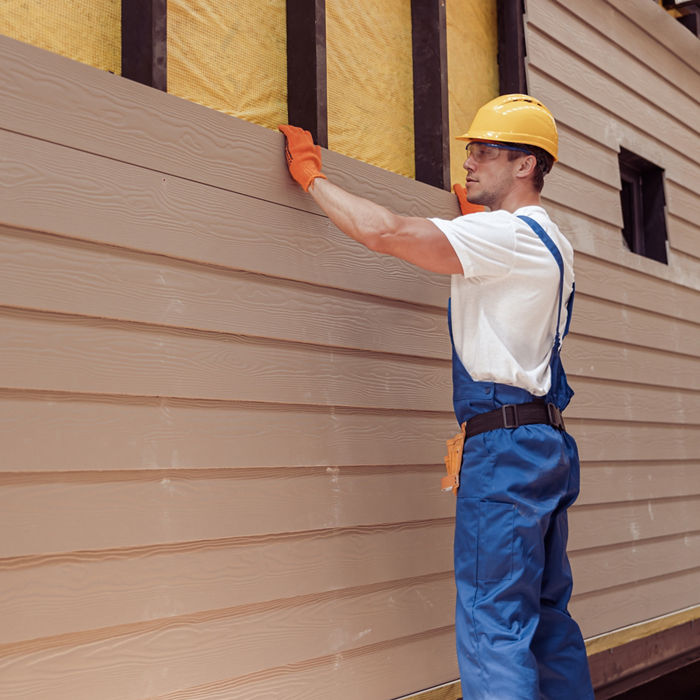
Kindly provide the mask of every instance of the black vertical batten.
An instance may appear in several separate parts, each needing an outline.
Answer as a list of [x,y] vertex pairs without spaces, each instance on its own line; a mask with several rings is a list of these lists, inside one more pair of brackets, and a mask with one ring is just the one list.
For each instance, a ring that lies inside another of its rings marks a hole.
[[122,22],[121,34],[122,38],[122,76],[156,88],[166,92],[167,86],[166,48],[167,10],[167,0],[122,0],[121,18]]
[[446,11],[445,0],[411,0],[412,31],[415,159],[416,179],[434,186],[450,190],[449,129],[446,33]]
[[524,0],[497,0],[498,46],[499,88],[500,94],[521,93],[528,93],[525,63],[526,49],[524,31]]
[[328,146],[326,37],[325,0],[288,0],[286,4],[288,117],[289,123],[304,128],[311,132],[316,143],[324,147]]

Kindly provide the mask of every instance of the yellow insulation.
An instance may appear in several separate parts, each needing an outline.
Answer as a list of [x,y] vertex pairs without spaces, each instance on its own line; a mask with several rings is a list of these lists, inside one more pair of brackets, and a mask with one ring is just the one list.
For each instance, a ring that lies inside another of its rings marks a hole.
[[168,92],[226,113],[272,128],[287,121],[286,52],[286,25],[285,0],[269,0],[265,2],[218,0],[168,0],[167,60],[168,64]]
[[328,137],[330,149],[409,177],[414,177],[413,82],[410,2],[404,0],[326,0],[326,13],[328,102]]
[[[338,152],[409,177],[415,176],[414,148],[411,13],[409,0],[326,0],[326,13],[329,147]],[[168,0],[167,39],[168,91],[173,94],[273,129],[287,121],[286,28],[285,0],[237,0]],[[0,0],[0,33],[117,74],[121,68],[121,0]],[[496,0],[446,0],[451,182],[464,182],[464,145],[453,138],[466,131],[478,107],[498,94]]]
[[499,94],[499,81],[497,59],[497,25],[496,0],[446,0],[448,67],[449,118],[451,174],[452,184],[465,182],[465,172],[462,167],[466,155],[464,142],[456,141],[455,137],[466,132],[478,108]]
[[116,74],[121,74],[121,0],[0,0],[0,33],[24,42]]

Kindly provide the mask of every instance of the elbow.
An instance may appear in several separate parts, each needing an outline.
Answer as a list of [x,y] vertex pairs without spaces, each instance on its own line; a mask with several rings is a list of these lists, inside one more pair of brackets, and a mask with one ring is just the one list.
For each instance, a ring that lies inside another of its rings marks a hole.
[[366,232],[363,241],[364,245],[369,249],[374,252],[382,254],[386,254],[389,249],[389,235],[380,231],[374,231],[372,232]]
[[382,254],[391,254],[396,236],[398,232],[400,217],[390,214],[378,222],[374,222],[374,225],[365,229],[362,235],[362,241],[366,247],[374,252]]

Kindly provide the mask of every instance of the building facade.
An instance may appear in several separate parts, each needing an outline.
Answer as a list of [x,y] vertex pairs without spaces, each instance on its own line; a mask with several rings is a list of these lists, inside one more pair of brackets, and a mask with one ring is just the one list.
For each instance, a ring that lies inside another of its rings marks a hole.
[[[38,19],[16,13],[0,18],[0,698],[358,698],[384,700],[433,689],[431,698],[459,697],[453,630],[452,531],[455,499],[439,492],[445,439],[454,433],[446,316],[449,280],[372,253],[339,234],[288,176],[275,120],[285,116],[285,3],[270,3],[270,16],[214,21],[218,55],[255,53],[262,42],[242,43],[255,26],[274,38],[270,81],[251,81],[243,67],[208,97],[185,93],[183,59],[190,57],[190,84],[218,83],[215,65],[186,47],[186,17],[216,17],[217,2],[168,3],[167,78],[165,91],[120,76],[122,16],[108,0],[82,15],[107,32],[77,44],[94,48],[89,57],[28,34]],[[646,668],[672,663],[698,645],[686,632],[700,617],[700,229],[698,97],[700,95],[699,39],[654,0],[527,0],[521,26],[508,25],[508,42],[521,35],[522,85],[552,110],[560,126],[560,159],[542,193],[551,216],[576,247],[577,308],[563,358],[576,392],[566,422],[582,453],[582,495],[571,511],[570,555],[575,578],[572,612],[581,623],[601,698],[633,682]],[[380,86],[398,82],[403,106],[395,109],[395,134],[385,90],[371,90],[365,104],[361,66],[341,63],[340,40],[362,43],[355,15],[341,1],[327,6],[325,170],[335,181],[402,214],[455,217],[455,196],[447,191],[459,172],[459,150],[440,164],[447,173],[441,187],[417,181],[416,73],[390,64],[415,44],[407,2],[379,4],[395,19],[384,72],[366,76]],[[440,146],[498,89],[497,15],[508,3],[443,2],[438,36],[449,71],[433,94],[447,96]],[[249,102],[224,109],[227,85],[247,77]],[[634,193],[660,195],[663,232]],[[632,249],[663,234],[664,262]]]

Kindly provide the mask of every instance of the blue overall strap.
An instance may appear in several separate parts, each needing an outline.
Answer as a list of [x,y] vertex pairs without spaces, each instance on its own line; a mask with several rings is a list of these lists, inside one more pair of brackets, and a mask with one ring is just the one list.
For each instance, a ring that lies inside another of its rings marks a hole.
[[[536,221],[530,217],[523,215],[518,215],[518,218],[527,223],[548,249],[555,259],[559,268],[559,296],[558,313],[554,347],[558,350],[560,343],[560,337],[559,332],[563,292],[563,277],[564,271],[563,260],[560,251],[541,225]],[[573,292],[567,304],[567,309],[569,313],[564,335],[568,332],[571,315],[570,313],[573,300]]]

